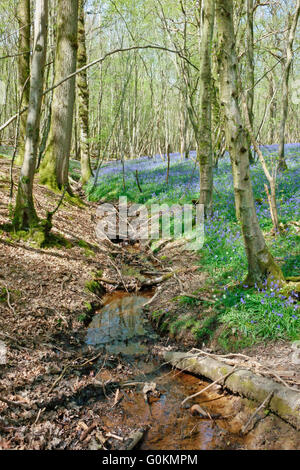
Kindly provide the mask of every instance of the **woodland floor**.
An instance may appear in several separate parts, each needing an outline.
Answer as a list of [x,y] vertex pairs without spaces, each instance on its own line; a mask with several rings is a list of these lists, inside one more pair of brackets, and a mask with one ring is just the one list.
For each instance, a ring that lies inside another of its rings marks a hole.
[[[7,346],[7,363],[0,366],[0,449],[84,449],[93,448],[95,435],[98,443],[110,448],[120,448],[120,441],[107,436],[108,432],[127,437],[135,427],[134,423],[117,419],[116,392],[120,383],[131,378],[136,372],[128,362],[120,357],[102,357],[85,344],[86,327],[89,313],[88,303],[95,309],[101,307],[101,296],[87,291],[86,284],[94,279],[96,274],[112,280],[119,279],[118,269],[124,269],[124,261],[130,265],[137,257],[136,251],[128,255],[128,260],[114,255],[112,246],[98,243],[95,234],[95,203],[85,203],[84,208],[65,201],[54,217],[53,233],[63,237],[59,247],[55,242],[52,247],[42,248],[5,230],[0,231],[0,339]],[[172,269],[181,269],[180,275],[165,282],[149,310],[153,313],[158,310],[168,310],[175,314],[172,299],[182,291],[191,292],[205,280],[206,274],[200,271],[194,254],[183,254],[176,245],[160,252],[164,259],[161,263],[168,267],[168,260],[172,257]],[[300,384],[299,368],[290,363],[291,343],[282,341],[255,347],[242,351],[280,375],[284,370],[284,381],[290,375]],[[0,159],[0,224],[7,224],[9,220],[9,161]],[[60,196],[37,184],[34,189],[36,207],[41,217],[45,217],[45,211],[55,208]],[[187,350],[193,347],[203,347],[190,335],[182,333],[173,338],[167,335],[162,337],[161,344]],[[214,300],[212,292],[203,290],[205,314],[213,318]],[[177,306],[177,315],[184,315],[190,306]],[[151,265],[151,256],[143,253],[145,266]],[[111,424],[105,423],[101,417],[110,414]],[[212,341],[209,352],[215,347]],[[157,317],[153,324],[160,323]]]

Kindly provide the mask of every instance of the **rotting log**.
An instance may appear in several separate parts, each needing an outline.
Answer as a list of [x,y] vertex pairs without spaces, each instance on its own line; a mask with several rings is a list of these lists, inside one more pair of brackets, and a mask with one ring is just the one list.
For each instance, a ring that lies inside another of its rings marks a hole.
[[231,372],[232,372],[226,380],[223,386],[233,392],[255,401],[262,403],[272,391],[273,395],[270,400],[268,409],[273,412],[298,430],[300,430],[300,394],[297,390],[293,391],[265,377],[259,376],[248,370],[241,368],[234,369],[223,362],[218,361],[209,357],[205,358],[187,353],[168,351],[163,353],[164,360],[176,368],[208,378],[214,381]]

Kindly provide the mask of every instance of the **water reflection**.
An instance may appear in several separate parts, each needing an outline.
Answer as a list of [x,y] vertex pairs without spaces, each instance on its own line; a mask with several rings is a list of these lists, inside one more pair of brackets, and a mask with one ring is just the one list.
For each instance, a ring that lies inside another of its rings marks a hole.
[[102,309],[100,313],[94,316],[87,333],[87,337],[86,341],[88,345],[103,347],[111,354],[116,354],[121,353],[130,355],[143,354],[147,354],[147,347],[140,342],[147,336],[147,332],[144,326],[146,321],[141,314],[141,309],[146,300],[144,296],[131,295],[118,293],[106,297],[106,304]]

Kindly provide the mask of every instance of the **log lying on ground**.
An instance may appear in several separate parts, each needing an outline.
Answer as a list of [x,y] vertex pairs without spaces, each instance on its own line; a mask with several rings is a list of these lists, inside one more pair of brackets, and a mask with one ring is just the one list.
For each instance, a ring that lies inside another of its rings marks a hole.
[[179,369],[203,376],[214,381],[231,372],[233,372],[226,378],[224,386],[231,391],[252,400],[262,403],[272,391],[273,394],[269,404],[269,409],[300,431],[300,393],[292,390],[267,378],[257,375],[250,371],[242,368],[234,370],[234,368],[220,361],[207,357],[197,357],[188,353],[166,351],[163,355],[166,362]]

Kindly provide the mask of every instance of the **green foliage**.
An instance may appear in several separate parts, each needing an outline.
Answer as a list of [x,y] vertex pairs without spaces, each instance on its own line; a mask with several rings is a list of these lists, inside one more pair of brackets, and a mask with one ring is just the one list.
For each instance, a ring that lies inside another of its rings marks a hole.
[[198,305],[200,301],[197,299],[188,296],[184,296],[184,295],[179,297],[179,302],[180,304],[193,305]]
[[70,160],[69,163],[69,173],[72,179],[76,180],[74,181],[79,181],[81,176],[81,169],[80,162],[76,160]]
[[83,313],[78,316],[78,321],[84,323],[85,323],[87,318],[87,314]]
[[84,253],[86,257],[94,257],[95,255],[95,251],[93,250],[97,247],[86,242],[85,240],[79,239],[76,243],[78,246],[84,250]]
[[91,292],[100,297],[104,295],[105,291],[104,287],[103,287],[95,278],[90,281],[86,282],[85,287],[87,291]]
[[223,342],[233,334],[239,339],[239,345],[249,345],[268,340],[284,339],[293,340],[300,338],[300,313],[298,308],[298,304],[294,303],[294,298],[283,296],[280,289],[275,282],[271,289],[264,288],[260,290],[235,288],[227,291],[219,301],[219,305],[222,306],[223,312],[219,318],[220,323],[224,324],[227,328],[221,339]]
[[5,303],[7,298],[7,295],[6,291],[4,287],[0,287],[0,301],[1,303]]

